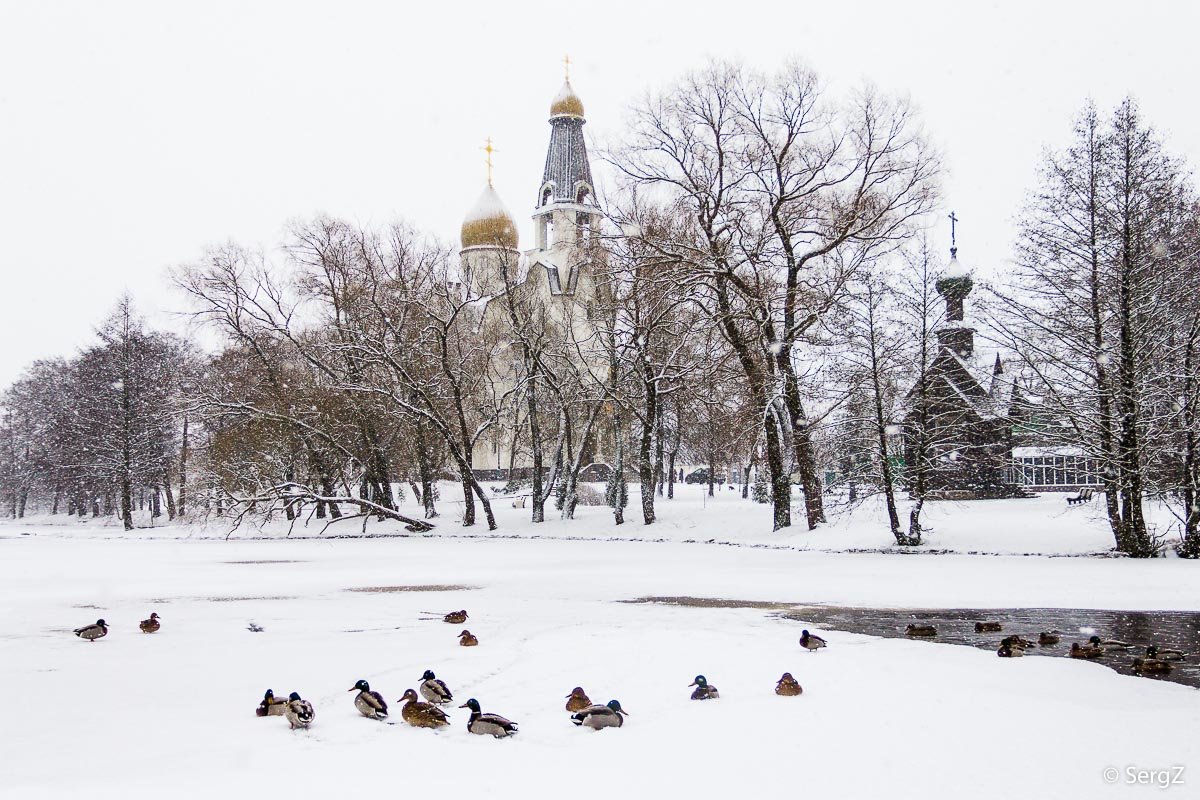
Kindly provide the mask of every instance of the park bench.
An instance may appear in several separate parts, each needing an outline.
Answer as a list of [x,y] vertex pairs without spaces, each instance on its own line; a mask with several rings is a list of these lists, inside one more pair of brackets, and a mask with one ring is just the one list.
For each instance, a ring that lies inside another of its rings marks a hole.
[[1083,488],[1077,496],[1067,498],[1068,505],[1074,505],[1091,502],[1094,490],[1091,488]]
[[512,503],[512,508],[525,508],[528,495],[522,495],[515,498]]

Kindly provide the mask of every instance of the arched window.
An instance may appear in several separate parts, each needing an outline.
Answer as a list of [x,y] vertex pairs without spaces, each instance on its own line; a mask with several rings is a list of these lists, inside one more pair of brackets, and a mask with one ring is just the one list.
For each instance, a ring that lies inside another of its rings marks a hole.
[[585,204],[590,196],[590,188],[585,184],[580,184],[577,189],[576,198],[576,203],[581,205]]
[[552,197],[552,186],[547,186],[543,189],[541,201],[540,205],[544,206],[550,204]]

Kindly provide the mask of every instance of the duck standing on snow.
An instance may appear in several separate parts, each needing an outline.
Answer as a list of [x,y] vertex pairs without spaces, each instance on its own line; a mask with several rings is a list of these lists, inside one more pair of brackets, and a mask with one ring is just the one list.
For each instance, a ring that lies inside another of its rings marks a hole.
[[84,626],[73,631],[76,636],[82,639],[90,641],[94,641],[107,635],[108,629],[105,619],[98,619],[95,624]]
[[1061,638],[1059,634],[1055,632],[1042,632],[1039,634],[1038,643],[1042,646],[1050,646],[1060,644]]
[[161,627],[158,614],[153,612],[152,613],[149,618],[140,622],[139,627],[143,633],[156,633]]
[[444,622],[459,625],[464,624],[468,617],[468,614],[466,610],[459,610],[446,614],[443,618]]
[[306,729],[311,725],[315,717],[315,712],[310,702],[302,699],[298,693],[292,691],[285,706],[284,716],[288,721],[292,730],[299,728]]
[[265,692],[263,699],[256,709],[256,716],[263,717],[284,715],[286,706],[289,701],[274,697],[273,690],[269,689]]
[[372,719],[383,720],[387,718],[388,714],[387,704],[381,694],[370,689],[369,683],[365,680],[359,680],[349,691],[356,691],[360,692],[354,699],[355,708],[364,716]]
[[592,705],[591,701],[585,692],[582,687],[575,687],[567,697],[566,695],[567,702],[565,706],[567,711],[573,713],[584,710]]
[[1151,645],[1146,648],[1146,658],[1167,661],[1182,661],[1186,660],[1186,654],[1181,651],[1170,649],[1160,649],[1155,645]]
[[621,727],[623,723],[623,718],[628,713],[622,707],[619,701],[614,699],[606,705],[593,705],[572,715],[572,723],[578,726],[587,727],[597,730],[608,727]]
[[434,704],[421,701],[415,691],[411,689],[407,689],[398,702],[405,702],[401,710],[402,718],[411,725],[415,727],[434,728],[444,727],[449,724],[448,715],[440,708]]
[[799,643],[804,647],[811,652],[827,646],[827,642],[822,638],[816,635],[810,634],[808,630],[803,630]]
[[436,677],[434,671],[426,670],[422,677],[422,682],[419,687],[420,695],[433,704],[445,704],[453,701],[453,695],[444,682]]
[[801,685],[793,677],[789,672],[785,672],[779,680],[775,688],[775,694],[782,696],[797,696],[801,695],[803,691]]
[[463,630],[459,635],[460,640],[459,644],[464,647],[477,646],[479,643],[478,639],[468,630]]
[[692,694],[690,699],[695,700],[700,700],[719,699],[719,693],[716,687],[708,684],[704,675],[697,675],[689,687],[696,687]]
[[1005,658],[1020,657],[1025,654],[1025,648],[1017,647],[1008,641],[1002,642],[997,652],[997,656]]
[[471,698],[459,708],[468,708],[471,714],[466,727],[470,733],[481,735],[490,735],[496,738],[503,738],[518,733],[517,724],[497,714],[489,713],[482,713],[477,699]]
[[1104,648],[1090,644],[1086,646],[1082,646],[1077,642],[1072,644],[1069,654],[1070,658],[1085,659],[1093,659],[1103,656],[1104,652]]

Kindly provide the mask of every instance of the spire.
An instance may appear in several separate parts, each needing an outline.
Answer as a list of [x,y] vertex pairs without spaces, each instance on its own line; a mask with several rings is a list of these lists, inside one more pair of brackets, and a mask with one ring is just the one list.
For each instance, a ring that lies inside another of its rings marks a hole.
[[997,352],[993,368],[993,375],[996,376],[1002,375],[1004,371],[1001,359],[999,352]]
[[[552,103],[550,121],[551,133],[537,206],[541,207],[562,203],[594,205],[592,176],[582,129],[585,123],[583,103],[570,84],[569,74]],[[564,67],[569,68],[570,58],[564,57]]]

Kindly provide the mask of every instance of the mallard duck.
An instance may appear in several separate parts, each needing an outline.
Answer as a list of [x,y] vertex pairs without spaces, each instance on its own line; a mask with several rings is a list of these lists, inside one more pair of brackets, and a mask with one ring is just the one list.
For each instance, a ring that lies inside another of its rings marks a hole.
[[404,702],[401,712],[403,719],[414,727],[437,728],[449,725],[448,715],[440,708],[434,704],[421,701],[415,691],[411,689],[407,689],[398,702]]
[[621,727],[623,723],[623,717],[629,714],[623,709],[619,701],[614,699],[606,705],[592,705],[572,715],[572,723],[578,726],[588,727],[597,730],[608,727]]
[[82,639],[90,641],[94,641],[107,635],[108,629],[105,619],[98,619],[95,624],[88,625],[74,630],[74,634]]
[[1007,658],[1024,656],[1025,652],[1024,648],[1016,647],[1007,642],[1002,642],[997,652],[997,656]]
[[719,693],[716,687],[708,684],[704,675],[697,675],[689,687],[696,687],[691,696],[691,700],[698,700],[719,699]]
[[464,630],[459,635],[460,640],[459,644],[464,647],[475,646],[479,644],[477,637],[472,634],[469,630]]
[[349,691],[358,691],[359,693],[354,700],[355,706],[362,715],[373,719],[382,720],[387,718],[388,714],[387,703],[379,692],[371,690],[369,684],[366,680],[359,680]]
[[790,673],[785,672],[779,680],[775,688],[775,694],[782,696],[797,696],[802,694],[803,690],[801,686],[793,677]]
[[1154,645],[1149,645],[1146,650],[1146,658],[1167,661],[1182,661],[1186,660],[1186,654],[1181,651],[1172,649],[1161,649]]
[[1165,674],[1170,672],[1173,667],[1171,663],[1165,660],[1150,658],[1134,658],[1132,665],[1133,670],[1141,674]]
[[288,701],[274,696],[273,690],[269,689],[265,693],[263,698],[256,710],[256,716],[262,717],[283,715]]
[[472,698],[459,708],[469,708],[471,714],[466,727],[470,733],[481,735],[490,735],[496,738],[503,738],[518,733],[517,724],[499,715],[491,713],[482,713],[478,701]]
[[992,621],[986,621],[982,622],[976,622],[974,628],[976,633],[993,632],[998,632],[1002,630],[1002,626],[1000,622]]
[[141,631],[144,633],[156,633],[161,627],[158,614],[152,612],[149,618],[140,622],[139,626]]
[[1069,654],[1070,658],[1085,659],[1092,659],[1100,657],[1104,654],[1104,648],[1090,644],[1086,646],[1082,646],[1077,642],[1072,644]]
[[1001,645],[1008,645],[1010,648],[1024,650],[1033,648],[1033,642],[1024,638],[1019,635],[1011,635],[1001,640]]
[[437,704],[450,703],[453,699],[453,695],[444,682],[436,677],[433,671],[427,669],[422,676],[422,682],[419,687],[420,694],[428,701]]
[[315,712],[310,702],[302,699],[298,693],[292,691],[285,706],[284,715],[293,730],[297,728],[305,729],[309,727],[315,718]]
[[1102,647],[1106,650],[1130,650],[1134,646],[1125,642],[1114,640],[1102,640],[1098,635],[1094,635],[1089,638],[1089,643],[1094,646]]
[[582,687],[575,687],[567,697],[566,695],[567,702],[565,706],[567,711],[573,713],[584,710],[592,705],[591,701],[585,692]]
[[810,634],[808,630],[802,630],[802,635],[799,641],[801,645],[811,652],[827,646],[827,642],[822,638],[813,634]]
[[468,614],[466,610],[459,610],[446,614],[443,618],[444,622],[459,625],[463,624],[468,618]]
[[905,634],[909,636],[924,637],[933,637],[937,636],[937,630],[935,626],[931,624],[921,623],[909,623],[905,630]]
[[1050,646],[1059,644],[1061,640],[1060,635],[1054,632],[1040,632],[1038,639],[1039,646]]

